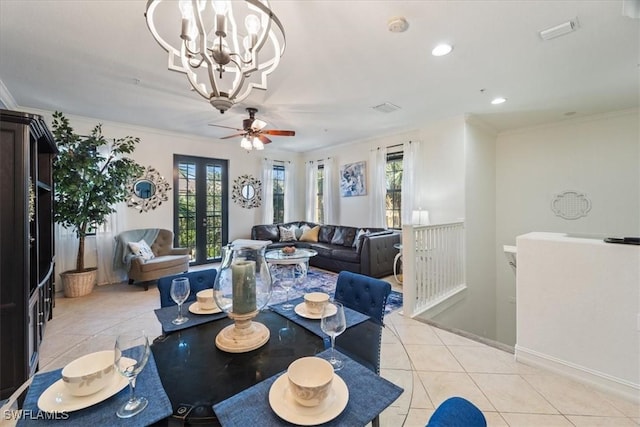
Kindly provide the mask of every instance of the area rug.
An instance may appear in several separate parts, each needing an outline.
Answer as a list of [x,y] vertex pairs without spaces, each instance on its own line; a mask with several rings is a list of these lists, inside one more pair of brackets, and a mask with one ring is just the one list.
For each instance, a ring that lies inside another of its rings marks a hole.
[[[324,270],[318,269],[311,267],[308,272],[306,278],[302,280],[298,280],[296,284],[289,292],[289,299],[300,297],[309,292],[324,292],[334,297],[335,289],[338,274]],[[284,302],[286,298],[286,292],[279,284],[277,269],[282,266],[273,266],[277,268],[272,272],[273,282],[273,293],[269,304],[274,304]],[[385,315],[402,307],[402,293],[395,291],[391,291],[385,307]]]

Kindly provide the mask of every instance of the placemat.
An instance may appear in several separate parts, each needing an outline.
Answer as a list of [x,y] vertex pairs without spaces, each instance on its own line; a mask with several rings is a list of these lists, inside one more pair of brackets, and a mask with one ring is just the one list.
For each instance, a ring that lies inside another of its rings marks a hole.
[[125,403],[129,396],[129,385],[115,395],[97,404],[81,410],[71,412],[45,413],[39,410],[37,402],[41,394],[51,385],[60,379],[62,369],[36,374],[26,396],[21,417],[17,424],[18,427],[29,426],[46,426],[57,425],[85,427],[90,426],[146,426],[170,416],[173,412],[172,406],[163,388],[152,353],[151,353],[147,364],[136,380],[135,395],[146,397],[149,402],[148,406],[136,416],[126,419],[117,418],[116,412],[121,405]]
[[[288,310],[283,310],[281,306],[285,303],[281,303],[270,306],[271,310],[286,318],[303,327],[318,336],[323,338],[328,336],[321,330],[320,323],[320,319],[308,319],[298,315],[294,309]],[[370,317],[357,311],[356,311],[344,306],[346,324],[346,328],[352,327],[369,319]],[[295,306],[304,301],[303,296],[289,301]]]
[[180,325],[176,325],[171,322],[178,316],[178,310],[177,305],[161,308],[153,311],[160,322],[164,333],[177,331],[199,325],[205,323],[223,318],[227,316],[225,312],[220,312],[212,314],[195,314],[188,311],[190,305],[197,301],[183,304],[182,311],[184,316],[188,318],[187,322]]
[[[337,374],[346,382],[349,392],[349,399],[346,407],[341,414],[332,420],[321,425],[327,427],[364,426],[379,414],[399,397],[404,390],[344,355],[340,353],[340,357],[344,360],[345,365]],[[213,408],[220,422],[223,427],[243,427],[256,425],[265,426],[291,426],[292,424],[278,417],[270,407],[268,397],[271,386],[277,378],[286,373],[284,371],[248,389],[217,404]],[[327,359],[330,355],[330,351],[324,351],[316,355]]]

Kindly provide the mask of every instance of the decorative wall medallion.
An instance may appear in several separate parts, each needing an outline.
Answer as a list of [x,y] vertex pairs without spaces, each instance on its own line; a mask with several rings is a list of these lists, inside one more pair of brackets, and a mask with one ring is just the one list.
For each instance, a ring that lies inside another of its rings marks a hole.
[[131,182],[129,187],[130,195],[126,206],[133,207],[142,213],[155,208],[160,205],[164,201],[168,201],[168,197],[167,192],[171,189],[168,182],[165,179],[155,168],[148,166],[141,176]]
[[262,188],[261,181],[256,179],[250,175],[243,175],[234,180],[232,191],[232,198],[234,202],[248,209],[260,207],[261,203],[261,198]]
[[578,219],[582,217],[586,217],[591,208],[591,202],[584,193],[573,191],[565,191],[556,195],[551,202],[551,209],[556,215],[564,219],[571,220]]

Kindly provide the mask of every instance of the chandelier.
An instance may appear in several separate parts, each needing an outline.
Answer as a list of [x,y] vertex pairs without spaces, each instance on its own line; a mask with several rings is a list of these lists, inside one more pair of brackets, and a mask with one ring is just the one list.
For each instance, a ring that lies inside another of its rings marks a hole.
[[271,10],[267,0],[235,0],[229,1],[201,0],[148,0],[145,15],[148,27],[155,39],[168,53],[168,69],[186,74],[192,88],[222,113],[247,97],[253,88],[267,90],[267,77],[278,65],[286,44],[284,29],[279,19]]

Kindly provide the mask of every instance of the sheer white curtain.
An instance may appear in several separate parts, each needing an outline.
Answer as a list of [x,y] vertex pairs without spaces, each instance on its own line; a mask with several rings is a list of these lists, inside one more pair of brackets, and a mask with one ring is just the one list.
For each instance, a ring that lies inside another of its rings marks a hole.
[[370,153],[371,175],[371,182],[369,186],[370,190],[370,216],[369,220],[370,226],[375,227],[386,228],[386,208],[385,204],[386,200],[386,167],[387,147],[380,147]]
[[337,219],[335,197],[335,187],[333,182],[334,176],[334,158],[327,158],[324,162],[324,166],[323,171],[324,175],[323,184],[323,208],[324,224],[337,224]]
[[55,268],[56,282],[58,285],[58,290],[62,290],[62,282],[59,276],[61,273],[70,270],[74,270],[76,267],[76,260],[79,243],[79,241],[76,236],[75,232],[56,223],[54,227],[55,241]]
[[124,203],[120,203],[115,206],[116,212],[111,213],[107,218],[107,220],[102,226],[98,227],[95,238],[96,244],[98,271],[97,284],[100,285],[114,283],[118,283],[126,279],[126,272],[113,269],[113,260],[115,244],[115,238],[119,232],[124,229],[124,219],[126,206]]
[[264,158],[262,164],[262,178],[263,198],[262,213],[263,211],[262,224],[269,224],[273,223],[274,219],[273,192],[273,171],[274,161],[270,159]]
[[284,190],[284,222],[290,222],[295,220],[294,206],[295,200],[295,165],[290,161],[286,161],[284,164],[285,177]]
[[315,162],[311,161],[308,161],[305,166],[306,194],[305,220],[309,222],[316,222],[316,209],[317,187],[317,167]]
[[402,191],[401,205],[402,221],[403,224],[412,224],[412,213],[414,209],[416,193],[415,182],[417,156],[418,156],[420,143],[416,141],[411,141],[403,143],[403,162]]

